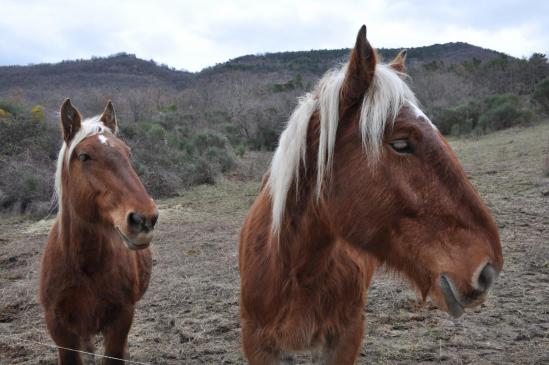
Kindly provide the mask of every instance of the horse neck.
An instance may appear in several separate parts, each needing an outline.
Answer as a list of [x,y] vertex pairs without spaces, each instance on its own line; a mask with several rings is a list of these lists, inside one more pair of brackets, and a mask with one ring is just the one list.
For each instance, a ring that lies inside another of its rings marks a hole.
[[312,280],[316,275],[321,273],[323,267],[328,264],[335,241],[328,224],[320,203],[312,193],[304,191],[300,198],[292,202],[288,202],[287,207],[278,239],[278,253],[279,261],[285,269],[290,269],[293,274],[305,281]]
[[76,215],[70,205],[63,199],[63,206],[58,221],[59,242],[65,255],[68,260],[81,268],[92,271],[103,263],[105,255],[109,255],[112,250],[112,229],[108,229],[98,222],[92,222],[86,221]]

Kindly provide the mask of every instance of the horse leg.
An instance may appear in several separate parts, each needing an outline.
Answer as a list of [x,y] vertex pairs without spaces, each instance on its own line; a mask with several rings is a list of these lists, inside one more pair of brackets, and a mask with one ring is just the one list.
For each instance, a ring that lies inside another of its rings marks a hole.
[[94,340],[94,336],[88,336],[90,337],[82,338],[81,341],[81,349],[86,352],[91,353],[85,355],[85,361],[84,361],[86,365],[95,365],[96,363],[94,354],[96,350]]
[[242,347],[244,354],[250,365],[269,365],[290,364],[293,362],[284,362],[283,356],[279,350],[266,345],[264,338],[262,336],[258,336],[256,331],[248,325],[242,320],[241,327],[242,325],[241,332]]
[[313,354],[313,363],[316,365],[354,365],[361,347],[364,329],[364,317],[361,313],[359,316],[360,319],[346,327],[341,335],[337,337],[330,338],[321,350]]
[[296,360],[294,355],[289,353],[284,353],[280,355],[279,360],[279,364],[282,365],[294,365]]
[[50,314],[46,311],[45,320],[48,331],[53,340],[58,347],[58,365],[82,365],[82,361],[78,352],[69,349],[80,350],[80,338],[77,334],[70,331],[64,327],[56,319],[55,314]]
[[[132,309],[121,311],[114,322],[108,325],[103,332],[105,348],[105,355],[119,359],[125,359],[129,358],[129,354],[127,344],[127,339],[133,318],[133,307]],[[124,364],[125,360],[118,360],[105,358],[102,365]]]

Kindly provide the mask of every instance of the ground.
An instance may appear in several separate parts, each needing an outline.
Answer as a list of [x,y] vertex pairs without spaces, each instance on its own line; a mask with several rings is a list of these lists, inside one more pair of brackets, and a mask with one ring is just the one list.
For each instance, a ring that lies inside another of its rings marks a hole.
[[[485,304],[455,320],[430,305],[418,306],[414,293],[407,284],[379,272],[369,291],[368,318],[365,338],[358,364],[409,364],[439,362],[449,364],[549,364],[549,123],[524,129],[511,129],[473,140],[455,140],[451,143],[472,181],[495,215],[503,243],[504,269]],[[129,338],[131,359],[143,363],[166,364],[243,364],[239,346],[237,239],[240,225],[258,190],[259,178],[246,181],[234,178],[222,180],[216,186],[202,186],[183,192],[181,197],[159,201],[160,218],[153,248],[154,266],[150,288],[139,304]],[[40,258],[52,220],[32,221],[22,217],[5,216],[0,218],[0,364],[55,364],[55,350],[40,344],[53,344],[45,330],[41,309],[37,302],[37,287]],[[261,169],[265,162],[249,166],[250,171]]]

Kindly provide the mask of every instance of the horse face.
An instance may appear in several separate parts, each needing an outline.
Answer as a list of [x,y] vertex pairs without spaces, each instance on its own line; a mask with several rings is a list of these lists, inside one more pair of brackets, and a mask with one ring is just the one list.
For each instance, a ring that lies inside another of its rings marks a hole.
[[[158,211],[154,202],[147,192],[131,165],[130,160],[130,150],[126,144],[109,131],[89,135],[81,140],[74,148],[69,159],[69,173],[67,194],[69,195],[73,211],[81,218],[90,222],[95,222],[99,221],[110,227],[114,228],[124,241],[128,248],[134,250],[146,248],[152,240],[154,228],[158,217]],[[100,120],[113,131],[117,129],[114,117],[114,111],[110,103]]]
[[449,145],[427,118],[411,103],[401,109],[392,127],[386,127],[380,160],[373,164],[364,153],[361,140],[356,130],[343,135],[342,148],[334,155],[334,186],[332,195],[336,204],[344,209],[330,208],[336,210],[337,221],[335,225],[349,241],[372,253],[390,266],[402,272],[416,284],[424,297],[429,294],[439,306],[455,316],[461,315],[464,307],[480,304],[502,268],[502,254],[497,228],[490,213],[469,181]]
[[[376,67],[376,56],[365,36],[365,30],[361,30],[352,54],[341,95],[342,113],[333,162],[333,172],[331,189],[325,200],[329,216],[334,217],[331,223],[337,235],[373,254],[390,267],[405,274],[418,287],[424,298],[429,294],[439,306],[455,316],[461,315],[464,308],[479,304],[501,270],[503,262],[498,232],[492,216],[469,181],[449,145],[423,113],[411,102],[406,102],[398,112],[394,124],[387,123],[377,160],[364,153],[363,142],[359,132],[360,100],[372,82]],[[389,66],[396,72],[402,72],[405,54],[401,53]]]

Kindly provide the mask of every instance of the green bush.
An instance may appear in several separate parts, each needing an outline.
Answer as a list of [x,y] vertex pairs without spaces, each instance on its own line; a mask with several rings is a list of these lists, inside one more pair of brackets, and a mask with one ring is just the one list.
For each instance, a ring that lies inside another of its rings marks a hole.
[[26,108],[26,106],[25,106],[19,102],[11,100],[0,100],[0,109],[1,109],[5,112],[10,114],[16,116],[25,112]]
[[549,79],[545,79],[536,85],[535,91],[532,95],[532,101],[538,106],[542,113],[549,115]]
[[[211,130],[191,130],[189,119],[178,113],[176,108],[170,105],[157,113],[135,123],[119,123],[120,137],[132,148],[132,165],[151,195],[155,197],[173,196],[183,189],[195,184],[214,183],[218,175],[228,172],[236,166],[236,156],[231,143],[225,134]],[[3,112],[0,121],[0,134],[3,140],[0,144],[0,210],[46,214],[53,191],[53,183],[55,164],[62,139],[59,132],[58,121],[53,122],[48,120],[43,108],[27,106],[5,101],[1,103]],[[240,155],[244,154],[246,148],[238,134],[238,128],[227,128]],[[227,117],[217,113],[220,119]]]
[[246,151],[246,146],[243,144],[239,144],[236,148],[236,153],[239,157],[243,157]]
[[481,131],[486,132],[494,131],[511,127],[517,125],[523,125],[527,124],[531,121],[532,117],[531,113],[521,108],[518,102],[512,99],[508,99],[507,101],[492,103],[491,107],[486,110],[480,117],[478,122],[479,126],[478,127]]
[[510,94],[501,94],[487,97],[479,101],[473,101],[450,108],[444,109],[435,109],[433,113],[435,122],[441,133],[448,135],[476,135],[511,127],[517,125],[524,125],[530,123],[533,118],[533,114],[525,108],[522,101],[518,96]]
[[152,141],[157,142],[165,142],[166,140],[166,131],[161,125],[157,124],[152,124],[149,130],[148,129],[148,134]]
[[191,140],[194,148],[198,153],[202,154],[210,147],[217,147],[221,149],[225,148],[227,144],[227,138],[219,133],[213,131],[209,131],[205,130],[197,133],[192,136]]

